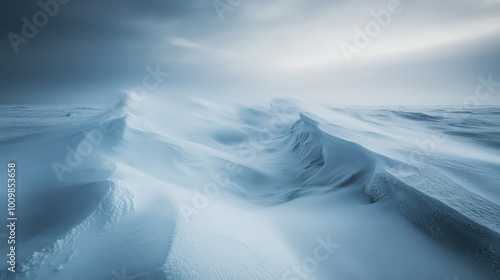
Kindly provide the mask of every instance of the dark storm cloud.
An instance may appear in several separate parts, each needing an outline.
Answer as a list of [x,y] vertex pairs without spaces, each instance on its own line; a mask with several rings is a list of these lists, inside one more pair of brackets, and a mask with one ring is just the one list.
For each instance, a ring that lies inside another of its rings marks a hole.
[[[391,22],[372,38],[369,46],[360,48],[349,64],[338,46],[344,43],[354,44],[355,28],[363,29],[368,22],[373,21],[373,13],[386,9],[390,0],[342,1],[320,0],[243,0],[233,7],[227,6],[221,19],[211,0],[168,1],[164,0],[87,0],[71,0],[26,44],[19,44],[19,54],[15,53],[7,37],[10,31],[21,35],[22,17],[30,19],[40,8],[36,1],[18,1],[8,0],[0,13],[2,40],[0,59],[0,102],[63,102],[80,97],[96,101],[101,96],[128,89],[140,83],[146,66],[158,64],[173,74],[165,86],[168,93],[198,95],[209,98],[225,96],[240,100],[272,95],[305,96],[349,103],[359,102],[400,104],[413,103],[457,103],[469,94],[474,87],[479,75],[494,75],[496,80],[500,80],[500,2],[496,0],[421,0],[417,1],[401,0],[402,13],[392,15]],[[487,101],[500,103],[500,94]]]
[[[210,5],[206,5],[206,1],[175,1],[155,0],[135,1],[131,0],[89,1],[73,0],[64,5],[59,5],[59,11],[46,25],[38,29],[38,33],[25,44],[18,44],[19,53],[16,54],[7,35],[12,32],[22,37],[23,16],[31,22],[35,13],[42,10],[37,1],[8,1],[0,16],[2,20],[0,31],[3,35],[2,39],[0,75],[2,76],[1,91],[1,101],[6,103],[10,100],[24,102],[20,95],[26,95],[37,100],[44,99],[50,101],[53,96],[66,95],[88,85],[101,85],[103,90],[113,88],[112,84],[122,83],[127,86],[126,80],[140,79],[145,66],[154,62],[153,52],[165,45],[165,36],[175,28],[182,29],[180,18],[184,21],[196,15],[213,12]],[[190,28],[186,27],[184,32],[189,32]]]

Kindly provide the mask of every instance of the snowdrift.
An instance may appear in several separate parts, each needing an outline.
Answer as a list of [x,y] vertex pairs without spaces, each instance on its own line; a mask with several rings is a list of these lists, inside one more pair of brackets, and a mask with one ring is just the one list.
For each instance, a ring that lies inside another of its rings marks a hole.
[[[500,119],[490,107],[458,113],[448,108],[390,109],[361,108],[335,109],[291,100],[277,99],[268,108],[226,107],[199,100],[164,107],[155,99],[134,108],[124,99],[117,108],[105,110],[83,107],[58,106],[54,107],[4,106],[0,114],[3,133],[0,139],[0,150],[5,159],[14,160],[19,167],[18,212],[18,271],[12,275],[2,263],[0,279],[118,279],[125,277],[140,279],[297,279],[306,276],[312,279],[411,279],[452,279],[458,276],[465,279],[500,279],[500,177],[498,173],[500,162],[498,132],[492,128]],[[321,261],[314,257],[317,240],[335,240],[336,247]],[[443,143],[431,137],[436,131],[446,136]],[[6,200],[6,192],[1,192],[0,199]]]

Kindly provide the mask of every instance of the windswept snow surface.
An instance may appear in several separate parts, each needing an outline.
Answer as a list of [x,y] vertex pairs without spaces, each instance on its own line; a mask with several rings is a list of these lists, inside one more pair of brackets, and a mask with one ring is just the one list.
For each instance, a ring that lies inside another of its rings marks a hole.
[[[7,161],[17,163],[17,258],[16,273],[7,272],[7,246],[4,232],[1,244],[0,279],[59,280],[117,279],[240,279],[346,279],[500,279],[500,107],[476,107],[465,110],[445,107],[419,108],[333,108],[286,99],[275,99],[267,107],[223,106],[199,99],[166,104],[154,96],[143,102],[118,102],[119,106],[106,110],[68,106],[0,106],[0,145],[2,181],[6,182]],[[7,190],[0,192],[1,203],[6,208]],[[7,212],[4,208],[0,216],[6,222]]]

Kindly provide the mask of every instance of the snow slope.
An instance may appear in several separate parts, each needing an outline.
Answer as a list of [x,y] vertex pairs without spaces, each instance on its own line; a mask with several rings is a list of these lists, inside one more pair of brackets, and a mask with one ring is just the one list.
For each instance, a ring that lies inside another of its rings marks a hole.
[[[10,159],[18,165],[18,265],[16,274],[8,273],[6,261],[1,264],[0,279],[340,279],[500,279],[500,142],[499,138],[500,110],[495,107],[479,107],[466,111],[440,107],[424,108],[332,108],[297,100],[275,99],[268,107],[224,106],[201,100],[190,100],[171,104],[150,96],[144,103],[132,105],[124,99],[120,107],[106,110],[67,106],[2,106],[0,112],[0,141],[1,167],[4,171]],[[7,201],[6,192],[0,192],[0,200]],[[6,258],[6,246],[1,246],[1,255]]]

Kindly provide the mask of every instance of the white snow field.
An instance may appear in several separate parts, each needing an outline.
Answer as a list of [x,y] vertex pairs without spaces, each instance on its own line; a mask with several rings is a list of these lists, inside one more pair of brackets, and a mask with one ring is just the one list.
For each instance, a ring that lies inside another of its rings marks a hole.
[[[1,239],[1,279],[55,280],[122,279],[237,280],[298,279],[353,280],[362,279],[389,280],[500,279],[500,107],[477,107],[466,110],[445,107],[371,108],[365,107],[333,108],[298,100],[276,99],[266,106],[218,105],[202,100],[177,101],[172,104],[151,96],[142,103],[120,102],[120,108],[100,109],[64,105],[0,106],[0,167],[2,181],[6,182],[7,162],[14,161],[17,167],[17,214],[16,273],[8,271],[6,238]],[[5,209],[0,211],[3,222],[7,217],[7,190],[0,192],[0,200]]]

